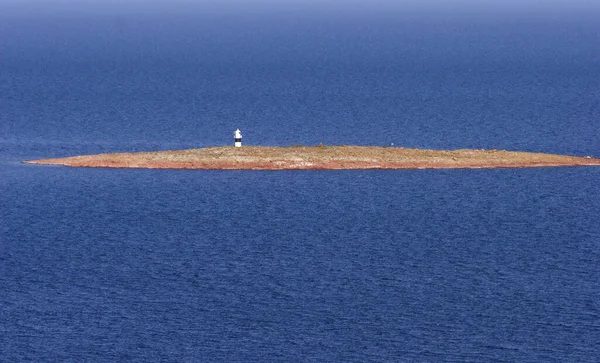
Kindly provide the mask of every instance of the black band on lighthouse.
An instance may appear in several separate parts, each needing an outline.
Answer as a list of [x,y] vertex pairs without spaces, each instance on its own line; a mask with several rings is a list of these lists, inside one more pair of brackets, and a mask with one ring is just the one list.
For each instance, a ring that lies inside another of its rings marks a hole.
[[241,142],[242,139],[240,138],[234,138],[234,141],[237,142]]

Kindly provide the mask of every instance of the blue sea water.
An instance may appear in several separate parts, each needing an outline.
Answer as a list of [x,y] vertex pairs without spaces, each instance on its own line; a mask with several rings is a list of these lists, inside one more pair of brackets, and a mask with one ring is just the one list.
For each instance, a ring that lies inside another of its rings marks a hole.
[[182,8],[141,4],[44,7],[5,2],[0,13],[0,361],[233,361],[600,362],[600,188],[598,167],[485,170],[323,171],[207,171],[76,169],[21,164],[22,160],[105,152],[174,149],[230,144],[235,127],[243,131],[245,145],[340,144],[380,145],[447,149],[470,148],[522,150],[600,157],[600,57],[598,11],[439,12],[392,7],[387,11],[294,5],[274,7],[240,2],[237,7],[181,4]]

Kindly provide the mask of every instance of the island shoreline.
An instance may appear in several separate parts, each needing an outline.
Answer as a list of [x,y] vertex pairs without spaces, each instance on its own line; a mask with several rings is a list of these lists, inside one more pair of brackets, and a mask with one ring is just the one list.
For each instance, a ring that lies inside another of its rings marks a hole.
[[600,166],[600,159],[596,158],[525,152],[517,152],[501,150],[476,150],[470,149],[452,150],[435,150],[358,146],[267,147],[246,146],[241,148],[227,147],[211,147],[199,149],[177,150],[150,152],[102,154],[24,161],[26,164],[49,165],[88,168],[215,170],[370,170],[469,169],[527,168],[590,166]]

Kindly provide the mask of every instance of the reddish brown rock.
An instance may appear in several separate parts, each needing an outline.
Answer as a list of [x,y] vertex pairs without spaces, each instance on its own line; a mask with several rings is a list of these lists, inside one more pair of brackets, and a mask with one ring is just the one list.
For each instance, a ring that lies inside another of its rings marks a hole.
[[62,158],[27,161],[28,164],[61,165],[72,167],[177,169],[190,169],[219,170],[234,169],[257,170],[308,170],[371,169],[440,169],[463,168],[512,168],[574,166],[600,166],[600,158],[580,157],[538,153],[514,152],[499,150],[457,150],[453,151],[354,146],[276,147],[244,147],[240,148],[228,147],[218,147],[173,151],[103,154]]

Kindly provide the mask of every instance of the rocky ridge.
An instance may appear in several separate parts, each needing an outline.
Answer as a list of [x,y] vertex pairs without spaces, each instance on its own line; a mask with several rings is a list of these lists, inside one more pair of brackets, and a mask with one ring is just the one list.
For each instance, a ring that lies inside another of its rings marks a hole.
[[240,148],[230,147],[211,147],[198,149],[129,153],[115,153],[26,161],[27,164],[60,165],[74,167],[129,168],[229,170],[235,169],[256,170],[368,169],[440,169],[463,168],[514,168],[537,167],[578,166],[600,166],[600,158],[568,156],[541,153],[519,152],[500,150],[479,150],[465,149],[449,151],[385,147],[353,146],[308,146],[274,147],[244,146]]

